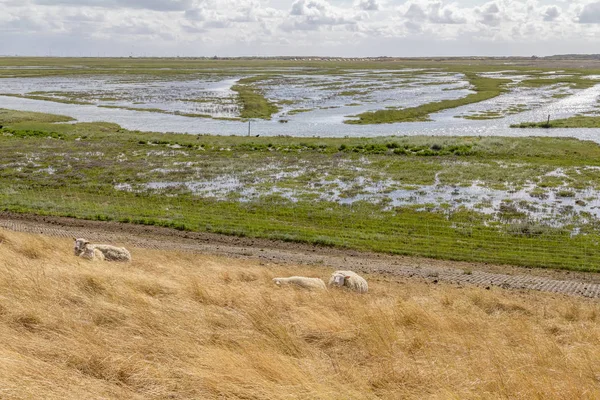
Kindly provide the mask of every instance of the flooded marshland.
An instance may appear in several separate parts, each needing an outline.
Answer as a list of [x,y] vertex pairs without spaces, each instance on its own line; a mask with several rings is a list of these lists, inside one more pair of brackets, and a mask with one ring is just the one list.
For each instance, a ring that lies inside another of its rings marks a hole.
[[[67,115],[84,122],[99,121],[115,122],[129,130],[225,135],[248,135],[248,120],[241,117],[242,105],[234,87],[242,80],[252,80],[251,86],[279,109],[267,119],[252,118],[250,122],[250,135],[273,136],[277,135],[334,137],[355,136],[366,137],[392,135],[487,136],[525,136],[540,135],[567,136],[600,142],[600,136],[588,129],[512,130],[509,125],[522,122],[546,120],[549,115],[554,119],[580,115],[594,115],[598,110],[600,85],[578,88],[561,78],[587,79],[594,84],[599,77],[568,74],[563,72],[517,71],[481,72],[477,76],[509,80],[505,92],[492,99],[432,113],[429,121],[363,125],[346,124],[358,115],[369,111],[404,109],[442,101],[460,99],[473,93],[474,87],[464,74],[434,68],[385,70],[338,70],[328,71],[294,68],[265,70],[258,74],[250,69],[185,74],[181,76],[165,76],[127,75],[8,77],[0,79],[0,107]],[[557,83],[538,87],[521,84],[530,79],[547,79]]]
[[[115,190],[168,196],[189,195],[214,199],[218,201],[292,203],[317,201],[349,206],[358,205],[363,202],[370,203],[385,212],[408,207],[416,211],[427,211],[450,215],[462,211],[476,212],[487,216],[490,221],[509,223],[527,221],[555,227],[593,223],[600,220],[600,187],[574,185],[568,175],[597,173],[597,167],[570,168],[567,173],[562,167],[517,183],[508,181],[501,188],[487,180],[470,179],[458,182],[443,170],[435,174],[433,184],[415,184],[392,173],[381,173],[366,157],[333,165],[312,165],[308,162],[295,165],[272,164],[243,171],[229,166],[230,171],[210,174],[203,168],[193,163],[174,163],[171,168],[159,168],[138,174],[138,183],[122,183],[115,185]],[[485,168],[495,168],[492,164]],[[520,168],[514,165],[508,168]]]
[[[510,70],[465,73],[430,67],[421,68],[329,70],[306,68],[207,70],[175,75],[121,74],[10,76],[0,78],[0,108],[41,112],[71,116],[78,122],[112,121],[132,131],[242,136],[341,137],[413,136],[566,136],[600,142],[600,135],[596,129],[513,129],[510,124],[600,113],[600,76],[564,71]],[[433,163],[435,168],[419,162],[426,173],[421,174],[415,163],[408,162],[392,171],[383,172],[393,161],[366,156],[362,158],[341,151],[318,162],[305,159],[300,149],[296,158],[267,156],[251,162],[238,152],[227,159],[230,148],[182,147],[178,144],[158,145],[141,141],[141,145],[153,146],[150,150],[129,149],[120,154],[89,153],[84,156],[87,161],[101,165],[112,162],[111,168],[131,160],[142,163],[134,172],[115,176],[109,187],[117,192],[167,197],[188,196],[238,204],[259,203],[308,204],[313,201],[351,207],[366,203],[383,212],[405,209],[449,215],[466,211],[479,214],[493,222],[531,221],[555,227],[594,223],[600,220],[600,184],[581,178],[598,174],[594,166],[540,169],[517,179],[522,169],[537,168],[512,162],[500,165],[478,165],[475,161],[464,159]],[[505,79],[503,90],[495,97],[433,112],[424,121],[354,125],[361,114],[383,110],[402,110],[444,102],[458,101],[477,92],[472,78]],[[55,158],[35,160],[36,155],[24,154],[25,159],[2,165],[18,175],[28,171],[40,176],[50,177],[61,172]],[[264,118],[246,118],[242,115],[249,106],[241,97],[240,85],[251,90],[276,110]],[[397,148],[389,147],[383,156],[395,157]],[[507,174],[493,179],[487,177],[504,168]],[[227,157],[216,166],[206,162]],[[409,178],[402,169],[415,171]],[[74,155],[65,153],[62,163]]]

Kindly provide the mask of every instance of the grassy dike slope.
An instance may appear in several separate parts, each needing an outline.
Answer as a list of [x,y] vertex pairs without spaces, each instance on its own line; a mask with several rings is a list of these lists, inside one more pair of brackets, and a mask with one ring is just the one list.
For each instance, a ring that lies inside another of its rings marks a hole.
[[[184,182],[211,181],[232,177],[249,180],[270,179],[269,171],[279,171],[304,165],[312,168],[280,183],[290,190],[300,190],[310,183],[319,181],[318,171],[328,172],[328,178],[352,182],[361,177],[375,181],[390,177],[407,185],[432,185],[437,178],[445,185],[468,185],[478,180],[493,188],[513,181],[518,186],[537,180],[541,189],[570,184],[574,189],[600,185],[597,174],[579,171],[574,168],[599,165],[600,147],[591,143],[555,138],[445,138],[431,137],[322,139],[277,137],[258,138],[180,135],[132,132],[108,123],[49,124],[41,122],[12,122],[0,131],[0,210],[101,220],[111,220],[251,237],[261,237],[320,245],[458,260],[471,260],[522,265],[597,271],[600,255],[595,251],[598,238],[597,228],[594,222],[580,226],[580,235],[571,236],[572,228],[561,229],[514,220],[522,217],[507,207],[500,211],[499,221],[475,210],[459,209],[452,212],[436,211],[424,205],[395,207],[363,201],[347,204],[323,200],[313,195],[300,196],[296,202],[270,191],[269,181],[264,182],[259,196],[243,202],[235,193],[224,198],[195,194],[185,189]],[[59,117],[2,111],[0,125],[16,120],[18,114],[28,121]],[[155,182],[182,182],[159,191],[142,189]],[[556,168],[573,169],[568,178],[548,176]],[[360,193],[360,188],[350,188],[347,197]]]
[[369,275],[370,293],[363,295],[343,291],[309,292],[287,287],[274,287],[271,278],[296,274],[326,278],[332,272],[328,267],[282,266],[193,254],[132,249],[132,264],[93,263],[72,256],[72,241],[0,231],[0,386],[3,399],[45,399],[54,400],[92,398],[119,399],[335,399],[510,398],[579,399],[600,397],[597,378],[600,359],[597,303],[548,294],[512,292],[409,281],[392,281],[383,276]]

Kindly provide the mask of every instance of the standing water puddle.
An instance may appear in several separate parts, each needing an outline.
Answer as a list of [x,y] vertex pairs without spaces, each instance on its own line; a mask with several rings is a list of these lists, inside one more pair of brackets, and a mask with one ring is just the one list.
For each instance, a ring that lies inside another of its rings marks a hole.
[[396,207],[412,206],[417,210],[433,210],[443,212],[452,212],[462,209],[472,210],[489,215],[497,219],[503,218],[502,214],[510,214],[514,218],[519,215],[528,220],[538,221],[554,226],[560,226],[572,223],[575,217],[585,221],[600,219],[600,191],[592,189],[576,190],[561,188],[547,188],[542,190],[532,183],[518,189],[510,190],[501,190],[483,187],[481,182],[473,182],[468,186],[454,186],[441,184],[437,181],[432,185],[415,185],[407,186],[392,180],[375,181],[362,177],[351,180],[331,179],[327,176],[303,184],[301,188],[282,184],[303,174],[306,170],[294,172],[281,172],[264,177],[254,177],[250,174],[242,175],[221,175],[212,179],[196,180],[186,182],[156,181],[134,186],[121,184],[116,186],[117,190],[136,191],[149,191],[175,195],[182,192],[190,192],[203,197],[211,197],[220,200],[247,202],[263,197],[277,196],[293,202],[304,201],[309,199],[332,202],[342,205],[351,205],[362,201],[380,205],[383,210],[390,210]]

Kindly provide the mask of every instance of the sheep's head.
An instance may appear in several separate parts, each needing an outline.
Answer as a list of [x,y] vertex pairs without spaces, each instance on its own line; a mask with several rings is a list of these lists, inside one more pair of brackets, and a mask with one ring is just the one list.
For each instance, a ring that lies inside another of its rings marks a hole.
[[344,286],[345,281],[346,277],[343,275],[338,274],[333,277],[333,284],[337,286]]
[[80,256],[85,251],[87,246],[90,242],[85,239],[81,238],[74,238],[74,252],[75,256]]
[[330,285],[338,286],[340,287],[345,286],[346,281],[350,276],[339,273],[336,273],[332,275],[332,279],[330,281]]

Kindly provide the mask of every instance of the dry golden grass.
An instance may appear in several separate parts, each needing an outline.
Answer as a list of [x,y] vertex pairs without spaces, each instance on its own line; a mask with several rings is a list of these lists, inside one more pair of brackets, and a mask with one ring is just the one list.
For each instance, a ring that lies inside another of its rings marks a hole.
[[93,263],[72,256],[70,241],[0,231],[0,399],[74,399],[97,398],[167,399],[367,399],[371,398],[410,399],[600,399],[600,332],[597,302],[553,295],[435,285],[368,275],[371,293],[360,295],[343,291],[313,292],[272,285],[271,277],[289,275],[328,276],[331,270],[325,267],[290,267],[191,254],[135,250],[133,264]]

